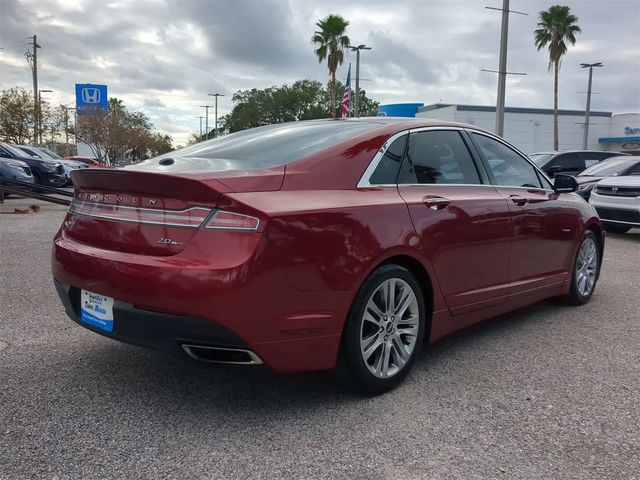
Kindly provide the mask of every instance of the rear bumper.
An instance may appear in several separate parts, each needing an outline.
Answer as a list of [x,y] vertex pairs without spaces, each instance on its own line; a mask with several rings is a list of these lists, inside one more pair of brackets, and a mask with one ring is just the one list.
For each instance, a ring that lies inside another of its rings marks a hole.
[[202,318],[158,313],[137,308],[131,304],[116,300],[113,307],[114,319],[114,327],[113,332],[107,332],[80,321],[80,289],[54,280],[55,288],[68,316],[76,323],[94,332],[109,338],[131,344],[164,351],[175,354],[184,354],[182,344],[190,344],[238,348],[247,348],[246,344],[236,335],[229,330],[217,324]]
[[[52,255],[52,269],[58,293],[70,318],[78,324],[105,337],[145,347],[184,354],[182,344],[192,344],[206,346],[243,348],[255,353],[263,363],[276,372],[286,373],[328,370],[335,367],[342,328],[351,300],[350,292],[320,291],[305,292],[283,279],[281,271],[276,266],[268,269],[254,263],[255,245],[242,254],[222,256],[209,253],[206,249],[219,248],[220,242],[210,241],[207,235],[201,244],[195,238],[183,253],[171,256],[136,255],[100,249],[72,240],[62,231],[55,237]],[[79,320],[80,288],[114,298],[114,333],[105,332]],[[199,255],[195,260],[188,258],[194,251]]]

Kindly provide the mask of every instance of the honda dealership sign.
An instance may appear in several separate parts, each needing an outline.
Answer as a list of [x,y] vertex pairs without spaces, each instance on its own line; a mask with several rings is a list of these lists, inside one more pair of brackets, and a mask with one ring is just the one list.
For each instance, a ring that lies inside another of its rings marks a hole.
[[108,98],[106,85],[84,84],[76,84],[76,108],[78,113],[81,114],[83,110],[94,108],[107,109]]

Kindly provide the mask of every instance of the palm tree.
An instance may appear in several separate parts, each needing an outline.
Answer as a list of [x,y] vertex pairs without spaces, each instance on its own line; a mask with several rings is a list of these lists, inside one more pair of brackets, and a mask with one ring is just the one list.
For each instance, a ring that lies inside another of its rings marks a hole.
[[535,44],[538,50],[540,50],[548,45],[549,55],[549,70],[554,67],[554,150],[558,150],[559,146],[558,137],[558,74],[562,56],[566,54],[567,50],[567,42],[574,46],[576,41],[575,34],[581,32],[581,28],[577,25],[578,17],[572,14],[569,6],[553,5],[548,10],[539,12],[539,21],[537,25],[539,28],[534,31]]
[[336,117],[336,70],[338,65],[343,63],[344,57],[344,51],[350,43],[349,37],[345,35],[346,28],[350,23],[340,16],[331,14],[315,24],[320,29],[315,31],[311,41],[316,46],[315,53],[317,55],[319,63],[326,59],[331,77],[331,95],[332,115],[335,120]]

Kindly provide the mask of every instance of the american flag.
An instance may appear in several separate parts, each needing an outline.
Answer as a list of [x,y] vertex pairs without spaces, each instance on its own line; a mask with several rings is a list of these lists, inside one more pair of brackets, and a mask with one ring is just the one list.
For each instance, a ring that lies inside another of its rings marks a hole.
[[342,118],[346,118],[350,117],[351,92],[350,80],[350,76],[351,64],[349,64],[349,68],[346,82],[341,104]]

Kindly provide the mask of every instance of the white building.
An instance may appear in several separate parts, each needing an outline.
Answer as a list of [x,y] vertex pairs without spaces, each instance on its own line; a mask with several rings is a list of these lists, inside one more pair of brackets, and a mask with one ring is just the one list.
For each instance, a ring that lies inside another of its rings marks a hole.
[[[553,150],[553,109],[506,107],[503,137],[525,153]],[[614,115],[610,112],[595,111],[590,113],[588,149],[622,151],[640,155],[640,113]],[[438,103],[418,108],[415,117],[428,118],[472,124],[490,131],[495,130],[495,107],[471,105],[445,104]],[[559,150],[582,149],[585,112],[577,110],[559,110]]]

